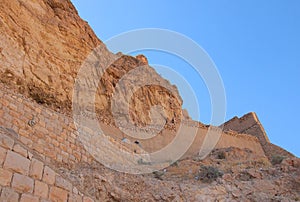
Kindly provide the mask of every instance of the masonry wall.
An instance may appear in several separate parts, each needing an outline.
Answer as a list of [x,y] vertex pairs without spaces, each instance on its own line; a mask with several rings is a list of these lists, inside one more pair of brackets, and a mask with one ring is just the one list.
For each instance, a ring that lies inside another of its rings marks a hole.
[[[227,132],[222,132],[220,137],[215,146],[215,148],[223,148],[234,147],[242,149],[250,149],[254,153],[259,156],[265,156],[264,151],[258,138],[252,135],[246,134],[239,134],[235,131],[225,131]],[[198,122],[190,120],[186,120],[182,123],[187,126],[188,126],[183,135],[188,134],[192,134],[196,132],[196,135],[194,141],[184,155],[184,157],[193,156],[198,154],[202,146],[207,133],[209,127]],[[148,140],[139,140],[140,144],[137,148],[135,144],[130,145],[131,151],[135,150],[138,151],[140,147],[145,150],[149,152],[154,152],[158,150],[172,142],[176,133],[175,131],[166,130],[161,133],[155,137]],[[115,128],[102,126],[106,134],[110,134],[114,139],[120,142],[123,137],[123,134]],[[133,138],[127,137],[131,142],[135,142]]]
[[38,153],[48,162],[53,161],[68,164],[70,167],[76,163],[81,162],[85,162],[89,163],[93,161],[92,156],[84,149],[82,144],[77,139],[77,135],[78,135],[71,117],[56,112],[40,105],[18,94],[13,93],[2,85],[0,85],[0,126],[11,129],[16,134],[18,134],[18,139],[29,148]]
[[235,131],[239,133],[244,133],[252,135],[256,137],[260,140],[261,144],[264,145],[270,142],[263,127],[260,122],[257,116],[254,112],[250,112],[242,117],[241,118],[235,117],[224,124],[224,130],[226,131],[231,130]]
[[[18,94],[14,93],[9,89],[2,85],[0,85],[0,126],[11,129],[13,133],[17,134],[18,140],[29,148],[41,155],[45,160],[45,162],[49,162],[62,163],[70,168],[74,165],[80,162],[90,163],[94,161],[93,157],[86,151],[77,137],[78,133],[75,128],[72,118],[67,115],[56,112]],[[257,138],[246,135],[223,133],[217,145],[217,148],[232,147],[247,148],[255,152],[260,155],[264,155],[259,142]],[[186,155],[197,155],[201,146],[207,130],[207,127],[196,122],[191,121],[184,124],[198,128],[198,132],[195,140]],[[156,141],[147,147],[149,148],[156,149],[157,145],[161,144],[161,141],[169,142],[173,136],[169,135],[170,136],[160,136]],[[108,132],[114,128],[108,128]]]
[[3,128],[0,128],[0,201],[6,201],[37,202],[58,201],[67,202],[91,202],[94,200],[83,194],[66,179],[57,173],[54,168],[47,164],[42,156],[35,152],[36,151],[29,150],[20,142],[12,131],[7,130]]
[[222,148],[235,147],[243,149],[247,148],[248,149],[249,149],[255,153],[259,156],[264,156],[265,154],[263,149],[258,138],[252,136],[248,134],[244,134],[232,133],[227,132],[222,134],[220,140],[216,146],[216,148]]
[[[242,149],[249,149],[258,156],[265,156],[264,150],[263,149],[259,141],[256,137],[246,134],[239,134],[235,132],[223,132],[215,146],[216,150],[218,148],[225,148],[234,147]],[[207,128],[200,127],[198,130],[196,137],[193,143],[190,148],[187,152],[185,156],[188,156],[198,154],[202,145],[206,135],[207,135]]]

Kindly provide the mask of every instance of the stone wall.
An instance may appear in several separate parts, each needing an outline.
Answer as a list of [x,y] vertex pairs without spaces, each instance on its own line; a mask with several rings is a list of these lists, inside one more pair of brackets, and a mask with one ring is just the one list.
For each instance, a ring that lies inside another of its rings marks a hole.
[[243,133],[252,135],[257,137],[260,141],[262,145],[264,145],[270,142],[263,127],[260,122],[257,116],[254,112],[251,112],[247,114],[241,117],[242,118],[235,117],[224,124],[224,131],[228,131],[231,130],[235,131],[239,133]]
[[92,202],[93,199],[84,195],[66,179],[59,174],[45,161],[44,157],[32,150],[28,150],[25,145],[19,141],[13,132],[2,128],[0,128],[0,201],[5,201],[38,202],[57,201]]
[[236,117],[233,118],[224,124],[224,131],[229,132],[244,133],[249,134],[253,136],[258,138],[260,143],[261,144],[265,154],[270,160],[275,156],[294,157],[294,155],[278,146],[275,145],[271,143],[270,142],[266,133],[256,114],[253,112],[247,114],[240,118]]
[[[241,149],[249,149],[258,156],[265,156],[264,150],[263,149],[259,141],[256,137],[246,134],[239,134],[235,132],[222,132],[220,137],[217,143],[214,148],[217,149],[233,147]],[[203,143],[204,139],[207,134],[207,128],[203,128],[201,125],[198,130],[195,139],[193,143],[185,155],[185,156],[189,156],[198,154]]]
[[[51,162],[60,163],[70,168],[80,162],[91,163],[95,160],[84,148],[82,144],[78,139],[78,133],[74,125],[72,118],[67,115],[59,113],[44,106],[40,105],[33,101],[19,94],[14,93],[3,85],[0,85],[0,114],[2,118],[0,120],[0,126],[11,129],[17,136],[20,141],[30,149],[38,153],[44,158],[46,162]],[[259,142],[256,137],[234,133],[227,132],[222,134],[220,139],[216,146],[218,148],[232,147],[243,148],[247,148],[253,151],[259,155],[264,155]],[[199,128],[195,140],[185,155],[197,155],[202,144],[207,131],[207,126],[201,124],[190,120],[190,124],[186,123],[190,127]],[[161,147],[162,142],[166,144],[170,142],[174,136],[171,130],[169,135],[166,130],[162,135],[158,136],[154,141],[148,144],[140,141],[147,151],[155,151]],[[123,134],[114,127],[106,127],[107,135],[115,134],[110,138],[116,139],[115,143],[121,143]],[[129,148],[133,152],[136,148]]]
[[12,92],[1,84],[0,89],[0,114],[2,118],[0,120],[0,126],[11,129],[18,135],[18,139],[29,148],[37,152],[44,157],[47,162],[54,161],[67,164],[71,166],[79,162],[91,162],[93,158],[86,152],[81,143],[77,139],[77,132],[71,117],[56,112],[40,105],[31,100],[26,98],[21,95]]

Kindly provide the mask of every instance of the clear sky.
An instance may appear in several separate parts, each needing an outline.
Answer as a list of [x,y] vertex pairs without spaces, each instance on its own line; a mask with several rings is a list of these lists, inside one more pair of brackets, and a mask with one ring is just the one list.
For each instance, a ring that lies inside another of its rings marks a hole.
[[[277,144],[300,157],[300,134],[298,130],[300,111],[300,6],[300,0],[243,0],[195,0],[179,1],[163,0],[142,1],[132,0],[128,1],[116,0],[105,1],[93,0],[72,0],[81,17],[88,22],[100,39],[104,41],[116,35],[133,29],[150,28],[158,28],[169,29],[185,35],[198,43],[210,56],[215,63],[223,80],[226,92],[227,104],[227,111],[226,120],[236,116],[240,116],[251,111],[255,111],[263,125],[272,143]],[[143,54],[147,56],[150,64],[158,64],[168,66],[183,75],[197,93],[200,109],[200,122],[209,123],[210,117],[210,99],[209,94],[201,78],[195,78],[195,74],[188,70],[188,64],[178,58],[168,54],[151,51],[144,51]],[[193,111],[193,106],[189,102],[188,95],[184,95],[184,89],[179,88],[184,101],[184,106],[189,112],[192,117],[197,118]],[[176,85],[176,80],[160,71],[162,75]]]

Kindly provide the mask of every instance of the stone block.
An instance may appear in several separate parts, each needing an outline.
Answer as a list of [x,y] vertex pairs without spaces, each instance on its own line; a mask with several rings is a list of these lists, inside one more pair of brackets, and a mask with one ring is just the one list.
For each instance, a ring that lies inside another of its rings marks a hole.
[[34,184],[34,180],[26,176],[15,173],[13,177],[12,186],[16,191],[24,193],[32,193],[33,191]]
[[39,181],[36,180],[35,182],[34,195],[37,196],[44,198],[48,198],[48,195],[49,189],[47,184],[43,182]]
[[18,109],[16,105],[11,102],[10,102],[8,106],[8,108],[14,111],[17,111]]
[[27,150],[18,144],[15,144],[13,148],[13,152],[14,151],[19,154],[26,158],[27,158],[28,154]]
[[19,200],[19,194],[12,189],[10,188],[2,188],[1,196],[0,197],[0,201],[14,202],[18,202]]
[[32,178],[41,180],[42,178],[44,166],[44,164],[40,161],[36,159],[32,159],[30,167],[30,172],[29,174]]
[[39,144],[33,144],[32,147],[33,150],[41,154],[44,154],[44,151],[45,143],[41,141],[39,142],[37,143]]
[[0,146],[4,147],[5,148],[10,150],[12,149],[14,144],[14,140],[11,138],[5,135],[1,134],[0,135]]
[[2,168],[0,168],[0,185],[3,186],[10,186],[11,181],[12,177],[12,172],[5,170]]
[[19,154],[12,151],[8,151],[6,157],[3,168],[4,167],[6,169],[10,169],[18,173],[25,174],[23,175],[28,175],[29,171],[30,164],[30,160],[24,157]]
[[21,202],[39,202],[39,198],[35,196],[28,194],[22,194],[20,201]]
[[55,182],[55,175],[56,175],[54,171],[50,168],[47,166],[45,166],[44,171],[43,177],[43,181],[50,185],[53,185]]
[[65,190],[57,187],[51,187],[50,190],[49,197],[50,201],[54,201],[65,202],[68,200],[68,191]]
[[30,136],[30,132],[28,130],[20,128],[18,133],[20,133],[18,134],[22,137],[29,137]]
[[20,140],[21,142],[29,147],[32,147],[33,143],[31,139],[30,141],[30,139],[26,137],[20,136]]

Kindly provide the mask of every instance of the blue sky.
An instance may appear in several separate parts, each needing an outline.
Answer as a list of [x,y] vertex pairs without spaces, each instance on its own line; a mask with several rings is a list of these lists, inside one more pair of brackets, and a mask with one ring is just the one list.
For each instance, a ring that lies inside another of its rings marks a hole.
[[[226,92],[227,104],[227,111],[226,120],[236,116],[240,116],[251,111],[255,111],[266,130],[271,141],[300,157],[300,134],[298,130],[300,111],[300,17],[300,0],[267,0],[263,1],[255,0],[204,0],[173,1],[167,0],[138,1],[134,0],[129,1],[113,0],[108,1],[88,0],[72,0],[81,17],[88,22],[100,39],[104,41],[116,35],[133,29],[150,28],[158,28],[169,29],[185,35],[198,43],[210,56],[216,65],[223,80]],[[200,122],[209,123],[211,110],[209,94],[201,77],[197,78],[187,63],[172,55],[160,52],[150,51],[144,51],[143,54],[147,56],[150,64],[158,64],[168,66],[178,72],[188,80],[196,93],[199,100]],[[195,117],[193,106],[189,101],[188,95],[184,95],[184,89],[179,89],[184,98],[184,107],[189,109],[191,116]],[[169,79],[176,85],[176,79],[160,71],[163,76]]]

